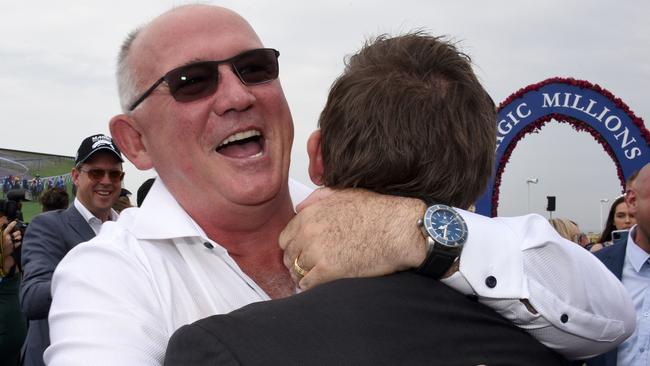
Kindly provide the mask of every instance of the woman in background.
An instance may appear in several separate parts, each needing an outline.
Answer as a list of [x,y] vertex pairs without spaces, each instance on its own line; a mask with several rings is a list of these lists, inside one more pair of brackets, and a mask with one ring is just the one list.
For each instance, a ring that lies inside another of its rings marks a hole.
[[597,244],[594,244],[590,250],[594,252],[599,250],[606,246],[612,245],[612,240],[611,236],[613,231],[618,230],[629,230],[632,226],[636,224],[636,219],[629,213],[627,205],[624,200],[624,196],[619,196],[612,204],[603,230]]

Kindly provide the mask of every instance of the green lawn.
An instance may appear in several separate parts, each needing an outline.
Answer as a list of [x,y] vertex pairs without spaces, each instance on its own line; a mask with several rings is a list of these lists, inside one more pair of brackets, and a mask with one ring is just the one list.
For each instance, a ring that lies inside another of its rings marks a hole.
[[32,217],[42,212],[42,208],[39,202],[32,202],[26,201],[22,203],[22,208],[23,218],[25,222],[30,222]]

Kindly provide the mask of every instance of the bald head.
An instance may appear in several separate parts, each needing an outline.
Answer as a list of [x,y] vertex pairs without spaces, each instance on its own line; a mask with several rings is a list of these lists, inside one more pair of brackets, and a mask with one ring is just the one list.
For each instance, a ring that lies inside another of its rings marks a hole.
[[[144,26],[136,29],[129,34],[122,45],[118,59],[117,80],[121,107],[124,112],[128,112],[128,107],[144,89],[171,69],[182,64],[199,59],[215,59],[208,50],[218,45],[225,50],[239,47],[243,49],[261,47],[262,43],[250,24],[236,12],[222,7],[196,4],[197,5],[186,5],[172,9],[162,14]],[[171,57],[185,54],[189,59],[183,59]],[[216,33],[222,35],[215,38],[207,35]],[[202,33],[206,37],[199,37]]]

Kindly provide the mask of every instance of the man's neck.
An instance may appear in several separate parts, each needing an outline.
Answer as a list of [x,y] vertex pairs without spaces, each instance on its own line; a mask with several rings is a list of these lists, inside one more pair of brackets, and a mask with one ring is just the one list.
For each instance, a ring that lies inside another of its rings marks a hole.
[[288,191],[279,198],[256,206],[234,207],[228,209],[212,210],[210,215],[191,215],[208,237],[223,246],[244,272],[249,276],[272,298],[277,298],[289,296],[295,292],[295,286],[286,267],[283,263],[283,253],[278,243],[279,234],[295,214]]
[[634,242],[639,248],[643,249],[646,253],[650,253],[650,238],[643,232],[641,228],[637,225],[634,229],[633,231],[634,237],[633,236]]

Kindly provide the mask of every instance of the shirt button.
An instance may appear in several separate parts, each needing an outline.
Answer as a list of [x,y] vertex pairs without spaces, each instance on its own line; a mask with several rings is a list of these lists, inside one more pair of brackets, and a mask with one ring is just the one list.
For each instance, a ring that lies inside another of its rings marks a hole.
[[644,317],[649,317],[650,316],[650,312],[644,312]]
[[568,322],[568,320],[569,318],[567,314],[562,314],[561,319],[560,319],[562,323],[564,323]]
[[495,287],[497,283],[497,279],[493,276],[489,276],[485,279],[485,283],[489,288],[493,288]]
[[204,242],[203,244],[206,248],[211,249],[215,248],[214,247],[211,243],[207,242]]

